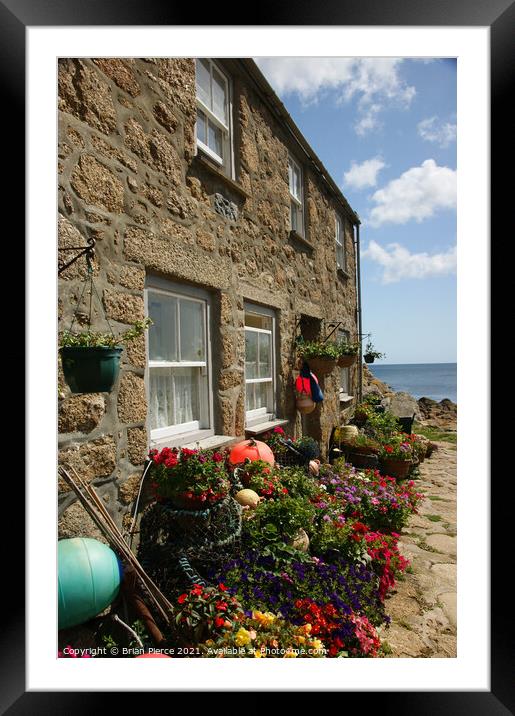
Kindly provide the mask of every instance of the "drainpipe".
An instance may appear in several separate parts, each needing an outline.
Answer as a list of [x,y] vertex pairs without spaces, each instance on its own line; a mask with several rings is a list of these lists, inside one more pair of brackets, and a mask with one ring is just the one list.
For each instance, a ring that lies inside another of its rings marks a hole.
[[363,384],[363,364],[361,340],[362,340],[362,320],[361,297],[360,259],[360,224],[359,221],[356,225],[355,244],[356,268],[357,313],[358,334],[360,343],[359,353],[358,380],[358,402],[362,402]]

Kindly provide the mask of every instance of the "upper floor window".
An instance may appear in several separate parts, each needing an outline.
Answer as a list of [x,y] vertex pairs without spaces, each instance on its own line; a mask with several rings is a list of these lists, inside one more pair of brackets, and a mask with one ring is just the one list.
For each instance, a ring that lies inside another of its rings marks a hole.
[[148,388],[151,441],[155,442],[175,436],[192,438],[198,434],[207,435],[212,423],[211,414],[208,329],[209,297],[198,291],[177,286],[156,280],[147,287],[147,303],[148,313],[154,323],[149,334]]
[[303,174],[300,166],[290,155],[288,164],[289,180],[289,184],[291,211],[291,229],[301,236],[304,236],[304,216],[303,205],[304,201],[303,182]]
[[196,128],[197,146],[219,165],[228,176],[232,175],[231,138],[231,115],[230,80],[215,62],[209,59],[196,59],[196,82],[197,116]]
[[342,270],[342,271],[346,272],[346,263],[345,240],[345,236],[344,223],[342,219],[339,215],[336,215],[336,254],[337,268]]

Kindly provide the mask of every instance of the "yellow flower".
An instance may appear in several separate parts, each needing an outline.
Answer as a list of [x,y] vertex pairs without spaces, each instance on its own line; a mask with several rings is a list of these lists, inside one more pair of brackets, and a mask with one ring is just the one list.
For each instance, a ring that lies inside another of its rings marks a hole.
[[319,651],[323,649],[323,643],[318,639],[313,639],[311,642],[311,647],[315,650]]
[[304,644],[306,640],[304,636],[297,636],[296,639],[297,643]]
[[302,629],[305,634],[309,634],[311,632],[312,626],[309,622],[302,627]]
[[264,613],[260,611],[253,611],[253,618],[259,622],[263,626],[267,626],[275,621],[276,617],[272,613],[268,612]]
[[249,632],[245,628],[241,627],[236,634],[235,641],[236,646],[243,646],[248,644],[251,640],[251,636]]
[[266,654],[259,649],[255,649],[254,652],[254,657],[257,658],[266,658]]
[[297,658],[297,652],[289,649],[289,650],[286,651],[284,655],[284,658]]

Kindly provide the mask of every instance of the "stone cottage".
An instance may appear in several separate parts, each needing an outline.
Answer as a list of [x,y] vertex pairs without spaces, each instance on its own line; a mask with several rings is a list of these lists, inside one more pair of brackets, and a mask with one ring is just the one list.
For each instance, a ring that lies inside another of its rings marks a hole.
[[[93,330],[108,331],[106,319],[117,333],[148,314],[155,322],[145,336],[128,345],[122,355],[120,377],[111,393],[71,394],[59,372],[59,458],[93,483],[120,524],[133,501],[149,447],[168,445],[222,446],[281,424],[292,435],[310,434],[326,449],[330,433],[359,391],[357,368],[339,369],[320,381],[326,398],[311,415],[302,416],[295,411],[295,336],[357,339],[359,332],[359,219],[255,64],[249,59],[101,59],[60,59],[58,70],[58,124],[59,248],[79,247],[94,239],[93,278],[101,301],[93,301]],[[81,258],[59,275],[59,329],[68,328],[77,312],[75,327],[85,324],[87,309],[77,304],[87,274],[85,261]],[[60,536],[94,533],[83,510],[63,483],[59,488]],[[71,255],[59,253],[61,264]]]

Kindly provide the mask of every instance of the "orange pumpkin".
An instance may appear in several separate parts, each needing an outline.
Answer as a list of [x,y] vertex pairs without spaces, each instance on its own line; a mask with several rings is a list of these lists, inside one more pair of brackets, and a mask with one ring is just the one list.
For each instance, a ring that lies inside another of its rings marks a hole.
[[275,459],[272,450],[264,442],[252,439],[248,439],[233,446],[229,454],[229,463],[234,466],[244,463],[246,459],[252,461],[262,460],[273,466],[275,465]]

